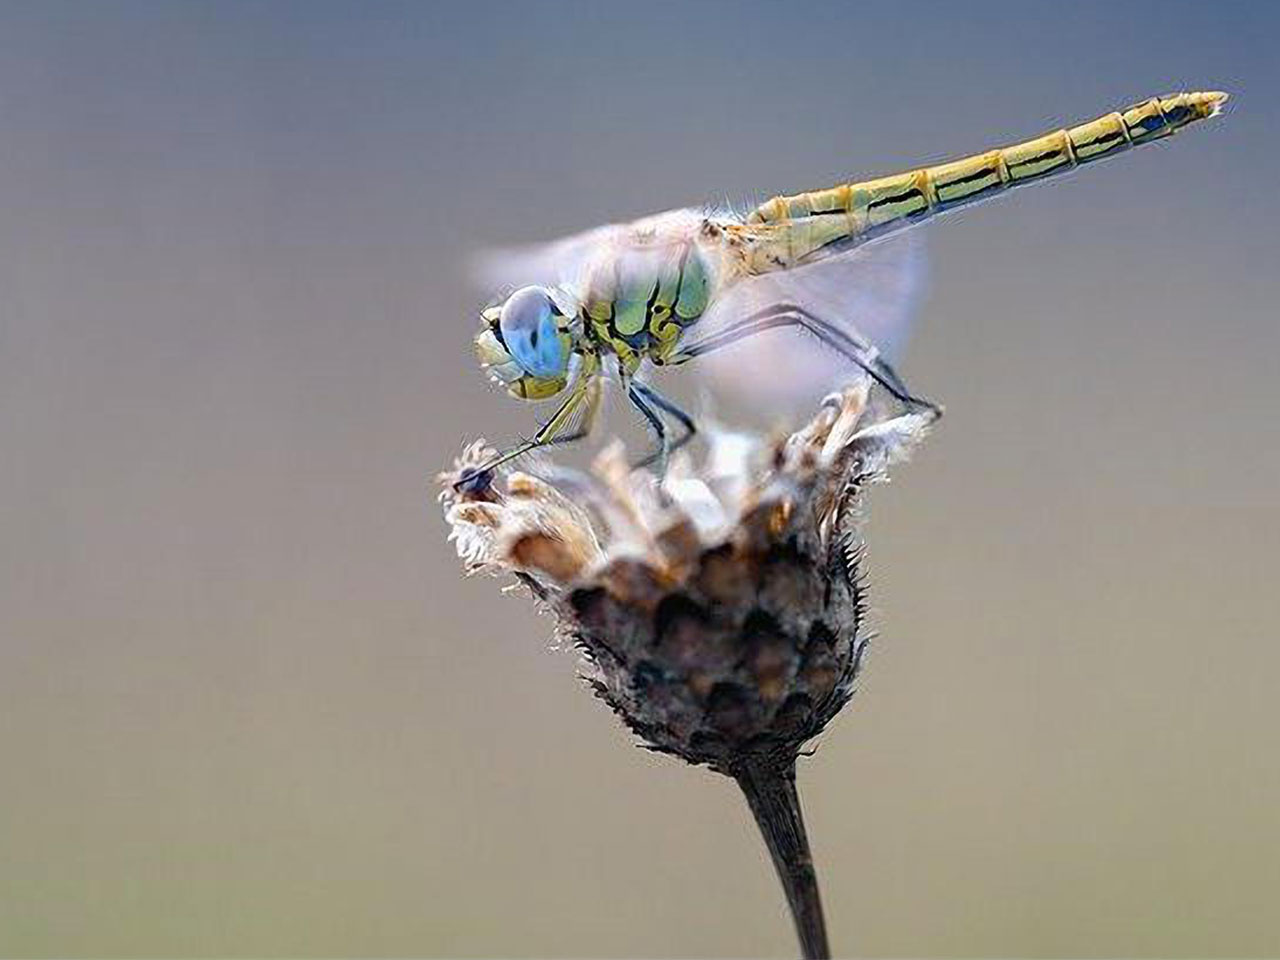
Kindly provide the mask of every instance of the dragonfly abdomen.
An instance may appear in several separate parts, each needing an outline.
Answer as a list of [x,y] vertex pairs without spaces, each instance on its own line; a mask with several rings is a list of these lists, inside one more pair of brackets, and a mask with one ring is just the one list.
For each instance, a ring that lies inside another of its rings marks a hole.
[[1227,97],[1219,92],[1177,94],[1151,100],[1070,128],[1062,129],[1021,143],[957,160],[871,180],[843,184],[828,189],[776,197],[755,208],[746,223],[780,227],[763,245],[756,260],[758,269],[786,267],[820,256],[829,248],[843,249],[941,213],[995,195],[1011,187],[1049,177],[1164,137],[1187,125],[1216,114]]

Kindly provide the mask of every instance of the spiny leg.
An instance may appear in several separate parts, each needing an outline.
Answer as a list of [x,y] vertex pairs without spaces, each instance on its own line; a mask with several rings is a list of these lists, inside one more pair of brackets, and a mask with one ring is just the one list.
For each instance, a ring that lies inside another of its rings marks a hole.
[[650,404],[674,419],[683,427],[683,433],[664,450],[660,448],[637,464],[637,468],[646,467],[658,460],[663,459],[662,472],[665,473],[665,461],[667,456],[689,443],[697,433],[697,427],[693,417],[668,398],[664,397],[653,388],[634,380],[630,386]]
[[680,364],[768,330],[791,326],[797,326],[809,332],[860,367],[899,401],[910,407],[927,409],[935,416],[942,415],[942,408],[931,401],[912,395],[892,366],[870,346],[859,342],[840,329],[794,304],[778,304],[766,308],[694,343],[681,347],[669,363]]
[[[478,467],[467,467],[454,484],[454,489],[463,492],[482,492],[491,485],[495,468],[540,447],[566,443],[581,439],[591,433],[599,408],[600,390],[597,376],[582,378],[551,417],[544,423],[533,437],[497,454]],[[572,421],[581,407],[584,412],[577,428],[569,433],[561,433]]]
[[679,364],[768,330],[791,326],[797,326],[809,332],[857,365],[901,402],[910,406],[923,407],[940,414],[941,408],[926,399],[913,396],[894,369],[871,346],[860,343],[833,325],[794,305],[778,304],[764,309],[704,339],[681,348],[671,362]]
[[657,448],[654,453],[635,465],[637,469],[657,462],[659,465],[658,474],[665,474],[667,458],[670,450],[670,445],[665,424],[660,416],[649,404],[644,393],[637,389],[638,384],[632,383],[627,386],[627,397],[646,419],[657,438]]

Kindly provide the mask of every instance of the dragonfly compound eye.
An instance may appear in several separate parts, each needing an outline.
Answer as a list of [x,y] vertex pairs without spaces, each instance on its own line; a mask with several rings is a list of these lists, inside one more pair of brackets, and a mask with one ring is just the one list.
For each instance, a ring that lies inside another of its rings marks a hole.
[[546,290],[535,285],[518,290],[510,296],[501,308],[499,323],[500,336],[506,349],[524,371],[538,378],[555,378],[565,374],[569,357],[566,340],[560,329],[559,322],[563,316]]
[[[490,307],[483,312],[480,330],[475,339],[476,354],[481,366],[494,382],[504,387],[510,395],[523,400],[539,400],[555,395],[567,385],[567,363],[563,363],[555,375],[547,377],[535,375],[516,359],[508,346],[501,325],[501,307]],[[556,338],[560,340],[565,358],[569,354],[567,333],[557,332]],[[537,339],[542,341],[541,331]]]

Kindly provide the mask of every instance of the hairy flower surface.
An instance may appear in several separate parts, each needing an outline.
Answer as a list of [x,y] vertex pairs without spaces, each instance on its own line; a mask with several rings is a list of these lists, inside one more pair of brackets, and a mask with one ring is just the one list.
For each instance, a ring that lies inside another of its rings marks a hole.
[[737,776],[744,765],[788,765],[849,699],[865,645],[859,509],[861,492],[915,447],[935,418],[924,412],[885,418],[863,384],[827,398],[811,421],[792,435],[771,439],[712,430],[705,460],[676,457],[662,483],[647,471],[630,469],[620,443],[604,449],[587,473],[549,466],[538,473],[508,472],[484,482],[457,483],[492,453],[482,441],[469,446],[442,480],[441,502],[460,556],[468,570],[514,574],[554,611],[558,632],[583,651],[587,681],[649,747]]

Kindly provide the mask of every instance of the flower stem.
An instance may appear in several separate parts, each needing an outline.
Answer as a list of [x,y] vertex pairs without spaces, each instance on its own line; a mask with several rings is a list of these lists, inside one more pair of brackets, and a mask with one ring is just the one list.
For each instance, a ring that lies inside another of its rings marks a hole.
[[785,892],[805,960],[827,960],[830,955],[817,881],[796,788],[794,760],[783,765],[768,763],[748,763],[734,768],[733,775],[744,793],[766,843]]

